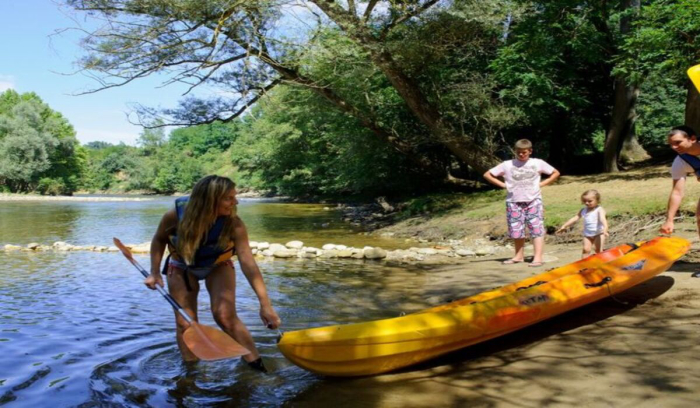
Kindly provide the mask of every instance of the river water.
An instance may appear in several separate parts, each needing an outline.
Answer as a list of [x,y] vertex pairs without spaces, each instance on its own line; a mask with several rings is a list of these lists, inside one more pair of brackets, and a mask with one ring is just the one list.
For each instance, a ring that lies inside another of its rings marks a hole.
[[[306,372],[287,361],[276,348],[277,332],[264,329],[259,319],[257,299],[240,272],[237,286],[238,312],[250,330],[271,373],[266,375],[253,371],[237,360],[183,364],[174,341],[174,321],[171,308],[160,296],[142,286],[142,277],[119,253],[67,252],[0,252],[0,405],[28,407],[64,406],[299,406],[313,393],[333,393],[339,382]],[[421,300],[396,288],[416,289],[426,272],[418,268],[388,266],[380,262],[356,260],[263,260],[258,261],[264,275],[270,296],[283,321],[283,331],[391,317],[414,310]],[[111,245],[112,236],[130,244],[149,241],[162,214],[172,205],[172,198],[133,202],[0,202],[0,246],[9,243],[23,245],[33,242],[49,245],[58,240],[77,245]],[[403,247],[406,243],[360,235],[341,221],[339,212],[326,210],[322,205],[304,205],[242,199],[238,212],[247,224],[251,240],[284,243],[295,238],[310,246],[332,243],[359,246]],[[205,287],[199,298],[202,324],[213,325]],[[372,406],[371,401],[352,401],[349,406]],[[345,391],[357,385],[351,380],[341,380]],[[148,266],[148,256],[136,256],[142,265]]]

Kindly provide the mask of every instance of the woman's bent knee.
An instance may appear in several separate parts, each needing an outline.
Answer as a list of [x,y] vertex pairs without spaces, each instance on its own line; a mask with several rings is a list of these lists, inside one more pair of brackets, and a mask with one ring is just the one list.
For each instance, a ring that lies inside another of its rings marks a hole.
[[225,326],[232,326],[237,323],[238,319],[236,312],[228,309],[223,308],[221,309],[213,310],[213,316],[218,325]]

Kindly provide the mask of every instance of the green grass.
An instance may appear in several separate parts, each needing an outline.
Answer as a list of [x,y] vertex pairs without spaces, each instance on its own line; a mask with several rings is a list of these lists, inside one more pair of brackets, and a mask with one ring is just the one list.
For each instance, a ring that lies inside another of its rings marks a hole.
[[[611,227],[616,223],[635,217],[665,214],[668,197],[673,183],[669,174],[669,165],[655,165],[620,173],[580,176],[566,176],[557,182],[543,189],[543,200],[545,208],[545,223],[548,228],[559,227],[567,220],[577,214],[583,205],[580,200],[580,195],[588,189],[595,188],[601,193],[602,199],[601,205],[606,209]],[[497,226],[505,223],[505,190],[490,190],[467,194],[433,194],[410,200],[405,205],[398,219],[406,220],[395,225],[391,230],[410,236],[420,235],[422,231],[431,231],[440,230],[445,237],[456,238],[467,236],[477,222],[484,230],[483,223]],[[690,176],[686,184],[686,191],[681,210],[684,214],[694,213],[697,201],[700,196],[700,183]]]

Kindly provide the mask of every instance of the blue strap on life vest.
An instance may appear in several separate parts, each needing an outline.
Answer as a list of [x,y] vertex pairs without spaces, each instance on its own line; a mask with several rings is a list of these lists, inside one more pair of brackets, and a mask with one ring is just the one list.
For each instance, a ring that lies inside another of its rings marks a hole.
[[694,170],[695,175],[700,178],[700,159],[696,156],[688,154],[680,154],[679,157],[691,166]]

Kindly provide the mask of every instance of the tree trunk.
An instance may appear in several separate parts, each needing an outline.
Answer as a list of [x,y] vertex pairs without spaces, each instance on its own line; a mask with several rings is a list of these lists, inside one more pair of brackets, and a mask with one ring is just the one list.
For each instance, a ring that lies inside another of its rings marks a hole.
[[619,171],[618,164],[619,155],[624,141],[629,137],[629,135],[634,128],[633,124],[636,119],[634,107],[639,93],[639,88],[636,86],[628,86],[624,78],[618,77],[615,81],[615,96],[614,105],[609,128],[606,137],[604,152],[604,159],[603,168],[604,172],[615,172]]
[[312,1],[354,41],[369,53],[371,60],[376,66],[387,78],[406,104],[415,117],[428,128],[435,142],[442,144],[459,160],[467,164],[478,173],[483,173],[500,162],[498,159],[468,135],[459,134],[446,125],[439,111],[429,100],[420,88],[419,84],[403,72],[381,39],[375,36],[374,30],[357,19],[355,15],[347,12],[334,2],[320,1]]
[[311,90],[333,104],[342,111],[358,120],[364,127],[371,131],[381,140],[400,153],[404,155],[418,167],[433,177],[437,178],[448,184],[455,184],[446,167],[418,152],[415,146],[400,139],[396,135],[379,125],[377,120],[371,114],[363,112],[340,96],[328,87],[320,87],[311,79],[302,75],[298,70],[284,65],[272,58],[267,52],[257,49],[236,35],[232,32],[227,32],[226,35],[240,46],[250,51],[276,71],[284,80]]
[[687,84],[688,90],[685,111],[685,125],[689,126],[697,132],[700,132],[700,93],[696,87],[689,80]]
[[651,157],[639,142],[636,133],[636,125],[634,122],[630,131],[624,141],[620,154],[620,159],[622,163],[633,163],[649,159]]
[[371,59],[384,74],[405,102],[410,110],[431,132],[437,141],[447,148],[455,156],[480,174],[485,172],[500,162],[495,156],[481,146],[469,136],[457,134],[445,124],[439,112],[422,92],[418,84],[398,69],[392,57],[387,52],[373,53],[370,47]]
[[[635,128],[634,123],[636,119],[635,105],[639,94],[639,88],[637,84],[628,84],[624,77],[618,76],[614,82],[614,104],[609,127],[605,138],[603,172],[615,172],[619,171],[618,162],[623,145],[626,140],[636,139],[636,135],[633,134]],[[632,16],[628,14],[622,17],[620,21],[620,33],[624,36],[631,31]],[[637,12],[640,8],[640,0],[625,0],[623,6],[623,10],[635,9]]]

